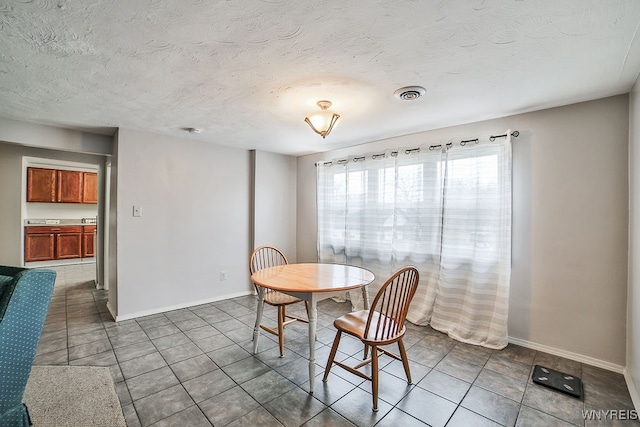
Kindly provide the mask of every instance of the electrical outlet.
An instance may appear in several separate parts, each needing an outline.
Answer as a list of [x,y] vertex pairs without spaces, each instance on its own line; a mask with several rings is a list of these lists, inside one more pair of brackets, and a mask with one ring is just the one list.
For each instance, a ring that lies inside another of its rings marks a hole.
[[226,281],[227,277],[227,272],[225,271],[221,271],[220,274],[220,281]]

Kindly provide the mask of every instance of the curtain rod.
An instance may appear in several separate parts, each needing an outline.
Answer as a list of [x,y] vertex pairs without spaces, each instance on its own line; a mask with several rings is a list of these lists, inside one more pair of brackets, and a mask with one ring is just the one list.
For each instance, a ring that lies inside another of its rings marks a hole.
[[[479,138],[474,138],[476,139],[462,140],[459,142],[461,146],[465,146],[469,143],[479,144]],[[490,135],[489,140],[493,142],[498,138],[505,138],[509,135],[507,133],[499,135]],[[406,149],[404,154],[418,153],[420,152],[420,148],[414,148],[410,149]],[[372,159],[376,159],[381,157],[385,157],[385,153],[372,154]],[[441,148],[442,144],[428,146],[430,151],[432,151],[437,148]],[[517,138],[520,134],[518,130],[515,130],[510,133],[510,135]],[[348,163],[348,159],[341,159],[336,161],[337,164],[343,164]],[[365,156],[359,156],[352,159],[355,161],[361,161],[365,160]],[[398,154],[398,150],[390,151],[390,156],[396,157]],[[322,166],[328,166],[334,163],[332,161],[322,162]],[[450,142],[445,144],[449,148],[454,144]],[[318,162],[314,165],[318,166],[321,162]]]

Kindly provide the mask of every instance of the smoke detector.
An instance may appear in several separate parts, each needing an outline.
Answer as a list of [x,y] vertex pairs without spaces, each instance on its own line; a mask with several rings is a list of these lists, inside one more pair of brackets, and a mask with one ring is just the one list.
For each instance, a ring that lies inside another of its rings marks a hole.
[[403,87],[399,89],[394,92],[394,96],[401,100],[408,101],[415,100],[426,94],[426,88],[419,86],[406,86],[408,87]]
[[190,133],[189,134],[197,135],[201,133],[201,129],[195,128],[189,128],[186,130]]

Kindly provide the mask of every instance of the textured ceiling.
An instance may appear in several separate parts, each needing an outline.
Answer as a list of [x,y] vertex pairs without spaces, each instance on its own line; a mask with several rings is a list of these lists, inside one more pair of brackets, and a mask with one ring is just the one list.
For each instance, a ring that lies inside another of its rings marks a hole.
[[[640,71],[640,0],[481,0],[438,1],[250,0],[224,1],[202,0],[23,0],[0,2],[0,117],[110,134],[118,127],[142,130],[242,148],[263,150],[297,155],[363,143],[389,137],[557,106],[629,92]],[[302,121],[319,99],[329,99],[344,118],[324,141]],[[423,85],[428,94],[416,101],[401,101],[393,97],[394,90],[407,85]],[[203,129],[197,137],[184,130],[190,127]]]

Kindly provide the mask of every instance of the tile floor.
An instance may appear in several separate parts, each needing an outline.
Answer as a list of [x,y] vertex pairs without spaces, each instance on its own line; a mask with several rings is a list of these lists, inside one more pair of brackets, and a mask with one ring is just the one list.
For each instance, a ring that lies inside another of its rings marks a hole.
[[[308,346],[306,324],[298,323],[287,327],[285,357],[279,358],[276,341],[268,334],[261,334],[259,355],[252,355],[252,328],[255,318],[256,297],[241,297],[116,323],[106,311],[106,292],[96,290],[92,280],[93,265],[57,267],[58,277],[35,364],[108,366],[111,370],[128,426],[353,426],[557,426],[640,425],[637,421],[586,421],[582,411],[597,410],[616,410],[619,418],[631,413],[633,406],[622,375],[551,355],[512,345],[498,352],[457,342],[428,327],[410,326],[405,339],[414,383],[407,386],[401,363],[382,357],[379,412],[371,412],[370,384],[337,367],[333,368],[327,384],[320,381],[334,335],[331,322],[350,307],[329,300],[320,304],[315,391],[310,396],[307,365]],[[583,379],[586,398],[582,401],[531,383],[530,374],[534,364],[540,364],[579,376]],[[338,358],[355,362],[361,353],[360,342],[343,337]],[[275,310],[265,306],[265,314],[275,323]],[[303,315],[304,305],[296,309]]]

